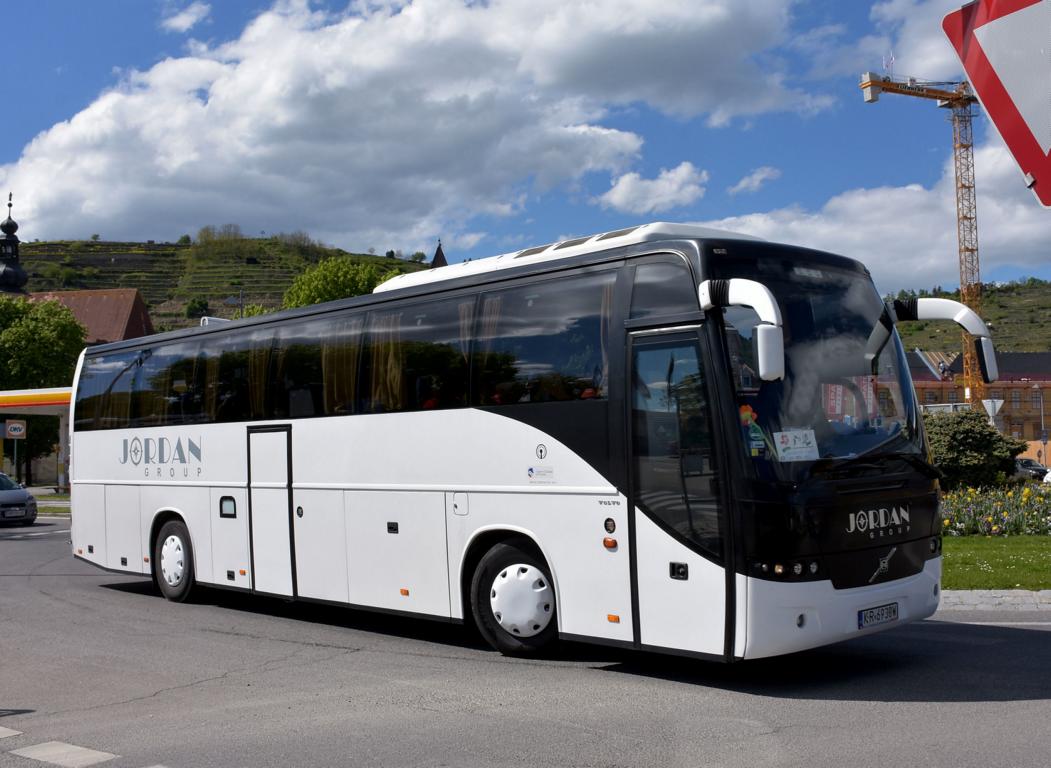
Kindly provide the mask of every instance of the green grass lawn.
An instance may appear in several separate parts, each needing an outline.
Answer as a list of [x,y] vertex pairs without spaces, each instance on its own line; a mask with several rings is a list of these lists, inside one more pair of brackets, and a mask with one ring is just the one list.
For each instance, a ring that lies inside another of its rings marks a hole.
[[1051,536],[1023,536],[1001,537],[966,536],[943,538],[943,572],[942,585],[944,589],[1019,589],[1032,590],[1051,589]]

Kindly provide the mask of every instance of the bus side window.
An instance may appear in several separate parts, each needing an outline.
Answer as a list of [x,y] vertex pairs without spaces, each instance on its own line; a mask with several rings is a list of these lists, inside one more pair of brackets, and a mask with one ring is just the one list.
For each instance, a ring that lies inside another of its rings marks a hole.
[[272,361],[271,388],[271,413],[273,418],[301,418],[314,416],[351,414],[358,412],[357,380],[364,318],[362,314],[328,316],[284,327],[279,330]]
[[369,411],[374,412],[394,412],[454,408],[466,405],[470,335],[475,301],[472,297],[406,306],[395,312],[377,310],[370,313],[365,372],[363,383],[369,393]]
[[138,359],[138,352],[124,352],[86,359],[78,386],[74,420],[76,429],[102,429],[126,427],[129,414],[132,380]]
[[269,417],[268,392],[269,365],[273,346],[273,328],[261,327],[248,334],[221,336],[212,345],[217,355],[208,359],[206,375],[206,389],[209,412],[218,422],[230,422]]
[[194,341],[180,344],[152,349],[145,355],[134,381],[131,415],[131,426],[155,426],[184,424],[199,420],[200,412],[200,381],[196,378],[197,370],[196,361],[199,344]]
[[615,273],[603,272],[530,284],[482,295],[474,360],[474,402],[480,405],[494,405],[608,398],[608,347]]
[[699,311],[699,300],[692,275],[686,264],[680,259],[675,261],[658,261],[639,264],[636,269],[630,308],[630,319],[636,319],[659,315],[679,314]]

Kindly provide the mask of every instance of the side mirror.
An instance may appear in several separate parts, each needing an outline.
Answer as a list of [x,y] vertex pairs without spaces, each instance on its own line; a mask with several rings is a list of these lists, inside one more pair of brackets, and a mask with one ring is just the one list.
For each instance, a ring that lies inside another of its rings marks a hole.
[[756,341],[756,347],[759,369],[760,380],[769,381],[783,379],[785,374],[785,364],[783,338],[783,331],[781,327],[772,325],[759,325],[755,327]]
[[919,298],[904,300],[895,300],[893,305],[895,316],[899,321],[914,320],[950,320],[955,322],[971,335],[976,336],[975,349],[982,377],[987,384],[998,380],[998,366],[989,328],[976,313],[964,304],[949,299],[933,298]]
[[782,379],[785,374],[785,368],[782,319],[776,299],[767,287],[756,281],[740,278],[726,280],[704,280],[699,287],[700,305],[706,311],[716,307],[741,306],[751,307],[759,315],[760,324],[755,327],[756,350],[758,361],[760,379],[766,381]]

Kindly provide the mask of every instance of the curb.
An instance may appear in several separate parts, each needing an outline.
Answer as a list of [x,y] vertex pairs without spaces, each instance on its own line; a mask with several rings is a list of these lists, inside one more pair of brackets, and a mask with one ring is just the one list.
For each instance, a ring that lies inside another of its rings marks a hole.
[[1051,611],[1051,590],[1030,591],[1026,590],[942,590],[939,611]]

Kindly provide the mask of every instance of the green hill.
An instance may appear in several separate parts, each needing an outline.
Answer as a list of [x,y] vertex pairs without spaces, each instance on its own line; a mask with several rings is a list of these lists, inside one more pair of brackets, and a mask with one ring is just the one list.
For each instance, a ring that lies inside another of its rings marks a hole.
[[[990,326],[997,350],[1008,352],[1051,352],[1051,282],[1033,278],[1003,284],[983,284],[980,315]],[[899,325],[899,332],[907,349],[911,350],[917,347],[926,351],[936,351],[954,354],[960,352],[960,330],[951,323],[937,322],[910,322]],[[918,295],[959,300],[959,292],[922,292]]]
[[195,325],[198,320],[186,318],[186,305],[192,298],[205,298],[211,315],[234,317],[241,302],[276,309],[295,276],[324,258],[346,256],[359,263],[372,263],[383,269],[396,267],[410,272],[427,266],[391,257],[352,253],[319,245],[299,233],[260,238],[214,236],[195,243],[68,241],[22,243],[20,250],[21,262],[30,279],[26,287],[30,292],[127,287],[140,289],[158,331]]

